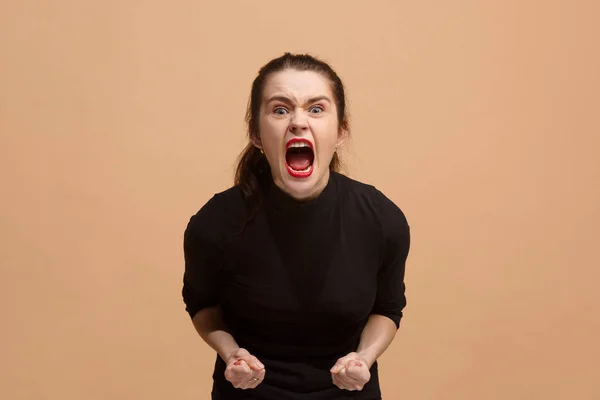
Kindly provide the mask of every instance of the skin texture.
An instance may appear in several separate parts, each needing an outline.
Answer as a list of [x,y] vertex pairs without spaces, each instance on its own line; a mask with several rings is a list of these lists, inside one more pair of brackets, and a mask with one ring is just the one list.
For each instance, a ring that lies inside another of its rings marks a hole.
[[[334,153],[347,137],[347,133],[340,128],[335,101],[329,81],[317,72],[288,69],[271,75],[267,80],[264,88],[259,120],[259,132],[251,138],[252,143],[263,151],[270,165],[275,184],[286,193],[300,201],[309,201],[319,196],[329,180],[329,165]],[[233,386],[244,390],[257,387],[264,379],[267,372],[263,364],[245,349],[239,347],[223,322],[219,307],[203,309],[194,316],[193,323],[197,331],[204,341],[216,351],[227,365],[225,377]],[[333,384],[342,389],[350,391],[361,390],[370,379],[370,368],[392,341],[396,332],[396,326],[389,318],[378,315],[371,315],[362,334],[358,350],[339,359],[330,370]],[[286,142],[295,137],[308,139],[313,145],[314,153],[313,172],[309,178],[295,178],[289,174],[286,165]]]
[[[329,81],[320,74],[312,71],[300,71],[288,69],[269,76],[264,87],[259,122],[259,133],[252,138],[254,145],[263,150],[270,166],[275,184],[286,193],[298,200],[311,200],[318,196],[327,184],[329,177],[329,164],[337,147],[342,144],[348,134],[339,127],[337,109]],[[295,178],[288,173],[285,159],[287,142],[294,137],[308,139],[313,145],[314,151],[313,174],[307,178]]]
[[358,390],[362,390],[364,386],[370,379],[370,369],[374,363],[385,351],[389,346],[393,340],[397,331],[395,323],[390,319],[384,316],[374,314],[370,316],[368,322],[363,330],[357,351],[349,354],[339,359],[330,371],[332,375],[332,380],[334,384],[342,389],[351,391]]
[[212,307],[201,310],[197,313],[192,320],[196,330],[201,337],[210,347],[214,349],[225,362],[227,366],[225,373],[225,377],[234,387],[242,389],[252,389],[259,385],[264,379],[266,371],[264,365],[255,357],[251,355],[247,350],[240,348],[233,337],[227,329],[223,322],[220,309],[217,307]]
[[264,378],[266,372],[264,366],[257,358],[253,356],[246,350],[242,348],[240,348],[230,355],[226,361],[227,367],[225,373],[226,379],[230,381],[235,388],[248,389],[254,388],[260,384]]

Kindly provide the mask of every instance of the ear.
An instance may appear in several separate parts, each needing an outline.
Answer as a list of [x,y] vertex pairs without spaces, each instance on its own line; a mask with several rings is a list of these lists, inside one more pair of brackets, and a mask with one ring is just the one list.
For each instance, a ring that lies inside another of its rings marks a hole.
[[341,127],[340,126],[338,133],[338,138],[336,144],[336,148],[342,146],[346,141],[348,139],[349,133],[347,130]]
[[258,134],[252,134],[250,138],[251,143],[256,147],[259,149],[262,149],[262,146],[260,138]]

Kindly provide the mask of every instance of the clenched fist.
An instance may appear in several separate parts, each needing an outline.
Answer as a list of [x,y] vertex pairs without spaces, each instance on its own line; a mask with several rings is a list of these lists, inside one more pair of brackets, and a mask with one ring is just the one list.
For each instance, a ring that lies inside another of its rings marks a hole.
[[265,374],[265,367],[258,359],[250,354],[247,350],[240,348],[229,356],[225,361],[227,365],[225,372],[225,377],[235,388],[246,389],[252,389],[258,386],[263,381]]
[[353,352],[339,359],[331,369],[332,380],[335,385],[341,389],[352,391],[358,391],[362,390],[365,384],[369,381],[371,377],[367,362],[362,356],[357,353]]

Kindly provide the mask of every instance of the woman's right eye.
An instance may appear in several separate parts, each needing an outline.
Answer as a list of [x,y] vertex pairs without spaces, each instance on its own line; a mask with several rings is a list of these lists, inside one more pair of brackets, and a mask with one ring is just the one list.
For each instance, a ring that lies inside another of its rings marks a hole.
[[287,110],[285,108],[281,107],[277,107],[274,109],[274,113],[279,115],[283,115],[287,113]]

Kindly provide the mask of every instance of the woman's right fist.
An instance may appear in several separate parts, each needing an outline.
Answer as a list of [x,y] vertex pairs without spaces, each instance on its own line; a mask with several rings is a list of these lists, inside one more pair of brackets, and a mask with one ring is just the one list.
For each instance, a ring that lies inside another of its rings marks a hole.
[[258,386],[263,381],[265,374],[265,367],[258,359],[250,354],[247,350],[240,348],[233,353],[225,360],[227,365],[225,372],[225,377],[235,388],[246,389],[252,389]]

